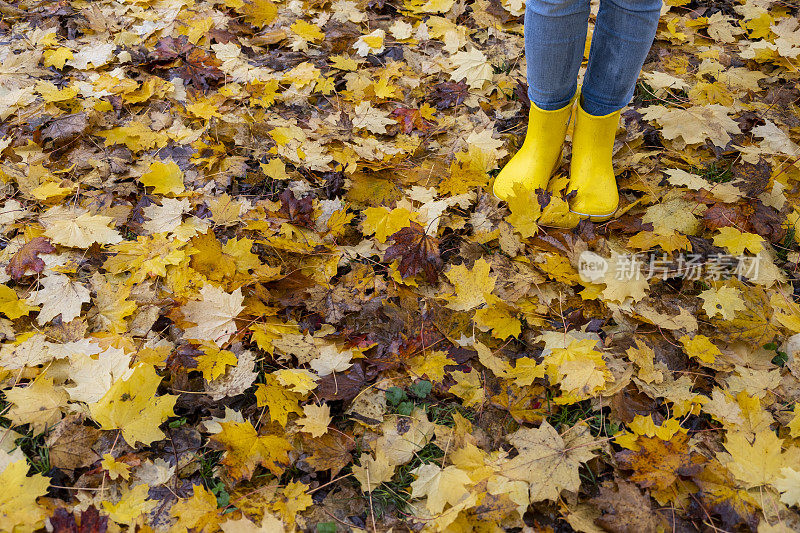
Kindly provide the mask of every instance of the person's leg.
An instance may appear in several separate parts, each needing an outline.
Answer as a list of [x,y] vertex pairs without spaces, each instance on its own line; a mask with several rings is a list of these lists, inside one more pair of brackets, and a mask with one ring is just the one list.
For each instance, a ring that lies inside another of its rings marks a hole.
[[546,110],[560,109],[567,105],[577,90],[577,76],[584,53],[590,9],[589,0],[529,0],[526,5],[524,24],[525,50],[529,99],[540,108]]
[[642,66],[654,40],[658,24],[662,0],[601,0],[591,44],[587,70],[584,77],[581,93],[583,108],[587,113],[597,116],[606,115],[625,107],[631,100]]
[[573,195],[570,201],[570,210],[598,221],[608,219],[618,209],[619,196],[612,164],[612,151],[621,109],[630,102],[642,66],[652,44],[656,32],[662,0],[601,0],[590,51],[589,62],[581,92],[581,99],[577,108],[572,147],[569,190]]
[[589,0],[527,0],[524,28],[528,86],[531,103],[525,140],[518,152],[503,168],[494,181],[493,191],[496,197],[507,200],[515,194],[515,187],[521,186],[526,190],[546,189],[550,176],[558,165],[577,86],[577,75],[583,55],[589,15]]

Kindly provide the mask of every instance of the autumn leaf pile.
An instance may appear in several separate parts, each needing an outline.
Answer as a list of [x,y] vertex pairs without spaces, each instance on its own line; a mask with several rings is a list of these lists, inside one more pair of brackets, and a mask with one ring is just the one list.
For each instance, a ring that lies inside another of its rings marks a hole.
[[[569,213],[564,195],[568,156],[547,191],[517,193],[506,205],[490,196],[492,178],[520,144],[526,115],[521,1],[513,0],[195,0],[0,1],[0,230],[0,532],[189,531],[193,532],[354,531],[751,531],[781,533],[800,530],[800,283],[797,275],[800,184],[800,8],[790,0],[667,0],[655,43],[617,135],[614,160],[622,197],[621,212],[607,224],[581,222]],[[607,267],[587,278],[578,271],[583,257],[602,259]],[[686,256],[703,266],[689,276]]]

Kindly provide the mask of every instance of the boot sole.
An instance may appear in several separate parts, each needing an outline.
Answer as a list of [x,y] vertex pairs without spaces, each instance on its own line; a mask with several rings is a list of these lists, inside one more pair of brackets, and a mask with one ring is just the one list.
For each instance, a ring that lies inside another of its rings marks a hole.
[[608,214],[604,214],[600,215],[583,213],[575,211],[570,209],[570,212],[579,216],[588,218],[591,222],[603,222],[609,220],[616,213],[618,209],[616,209]]

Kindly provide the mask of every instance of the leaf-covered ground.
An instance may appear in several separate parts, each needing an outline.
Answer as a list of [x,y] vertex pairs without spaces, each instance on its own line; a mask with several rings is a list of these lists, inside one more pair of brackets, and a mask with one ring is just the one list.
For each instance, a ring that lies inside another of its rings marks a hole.
[[0,274],[0,532],[190,531],[194,532],[319,531],[694,531],[784,533],[800,529],[800,288],[796,224],[800,216],[800,10],[793,0],[668,0],[633,102],[624,113],[614,152],[623,205],[615,220],[597,225],[572,218],[563,197],[568,156],[547,193],[519,195],[500,205],[489,193],[493,177],[522,140],[526,115],[521,1],[473,0],[196,0],[0,1],[0,177],[2,184]]

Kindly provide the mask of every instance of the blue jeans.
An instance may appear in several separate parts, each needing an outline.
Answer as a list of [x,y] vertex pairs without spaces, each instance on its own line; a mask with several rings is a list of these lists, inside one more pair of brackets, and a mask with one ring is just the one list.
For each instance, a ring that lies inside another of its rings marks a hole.
[[[581,90],[582,106],[587,113],[597,116],[609,114],[626,106],[631,100],[640,71],[654,39],[660,14],[662,0],[601,0],[591,44],[588,65]],[[524,26],[527,69],[528,93],[530,100],[543,110],[560,109],[567,105],[577,89],[577,76],[584,52],[590,9],[589,0],[527,0]]]

